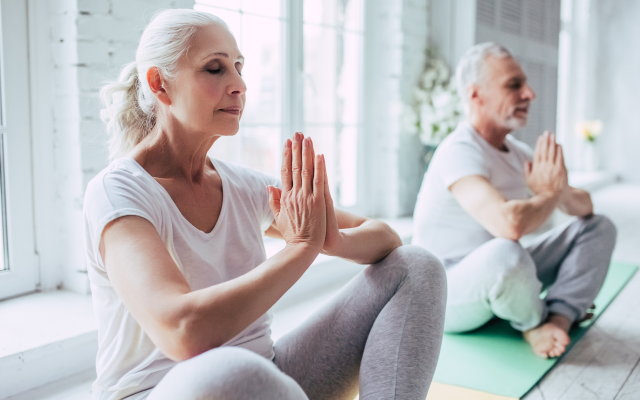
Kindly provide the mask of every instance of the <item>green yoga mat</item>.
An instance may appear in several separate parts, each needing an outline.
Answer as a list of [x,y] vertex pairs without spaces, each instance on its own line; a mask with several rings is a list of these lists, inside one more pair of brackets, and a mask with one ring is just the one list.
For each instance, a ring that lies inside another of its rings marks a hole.
[[[521,333],[511,328],[506,321],[496,319],[479,329],[469,333],[459,334],[445,334],[434,381],[442,384],[455,386],[506,397],[520,399],[557,363],[559,359],[542,359],[535,356],[528,345],[523,339]],[[614,262],[611,266],[602,289],[594,302],[596,306],[594,318],[581,324],[579,328],[571,330],[572,345],[576,343],[632,277],[638,269],[636,265]]]

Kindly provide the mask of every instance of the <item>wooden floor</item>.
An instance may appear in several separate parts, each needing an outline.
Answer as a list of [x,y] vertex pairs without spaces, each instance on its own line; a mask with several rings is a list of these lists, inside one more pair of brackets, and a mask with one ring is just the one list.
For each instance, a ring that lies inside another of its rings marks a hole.
[[[578,343],[523,400],[640,400],[640,273],[637,273],[632,280],[618,296]],[[609,216],[618,227],[618,240],[614,256],[615,260],[632,262],[640,265],[640,186],[626,185],[613,185],[594,194],[595,211]]]
[[[531,400],[640,400],[640,273],[638,273],[613,302],[588,332],[561,361],[524,399]],[[616,260],[636,263],[640,266],[640,185],[619,184],[602,189],[594,194],[596,212],[607,215],[613,220],[618,228],[618,241],[614,255]],[[88,372],[12,397],[6,400],[90,400],[91,383],[95,377],[95,371]]]

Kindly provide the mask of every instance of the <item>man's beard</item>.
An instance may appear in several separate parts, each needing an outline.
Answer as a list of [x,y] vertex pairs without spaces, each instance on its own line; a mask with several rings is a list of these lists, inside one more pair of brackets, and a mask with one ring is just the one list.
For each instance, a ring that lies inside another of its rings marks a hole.
[[507,129],[514,130],[522,128],[526,126],[527,122],[527,117],[520,117],[510,116],[503,122],[502,126]]

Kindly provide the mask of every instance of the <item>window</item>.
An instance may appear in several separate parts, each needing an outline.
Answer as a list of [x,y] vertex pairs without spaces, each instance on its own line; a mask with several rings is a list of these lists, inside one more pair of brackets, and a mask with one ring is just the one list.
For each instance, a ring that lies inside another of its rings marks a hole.
[[0,86],[0,261],[0,299],[35,290],[39,281],[33,229],[32,186],[29,101],[27,11],[26,0],[1,0],[0,5],[0,41],[1,45],[0,64],[1,73]]
[[360,174],[358,151],[362,131],[361,102],[361,83],[363,36],[363,0],[307,0],[303,2],[291,0],[197,0],[194,9],[213,13],[227,22],[246,60],[243,76],[247,85],[247,104],[241,124],[240,132],[233,138],[223,138],[214,145],[212,153],[215,157],[245,165],[274,176],[279,176],[281,151],[284,141],[298,130],[313,138],[317,151],[325,154],[333,198],[341,207],[353,210],[361,207],[357,181]]

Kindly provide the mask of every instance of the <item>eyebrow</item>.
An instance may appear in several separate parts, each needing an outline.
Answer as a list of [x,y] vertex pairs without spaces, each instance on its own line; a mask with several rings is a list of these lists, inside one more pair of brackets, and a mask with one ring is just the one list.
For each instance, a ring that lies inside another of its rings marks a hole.
[[[230,58],[229,54],[222,52],[215,52],[217,53],[212,53],[204,57],[203,56],[203,60],[210,57],[214,56],[215,57]],[[244,62],[245,59],[242,55],[238,57],[238,60]]]

